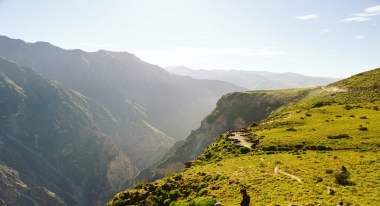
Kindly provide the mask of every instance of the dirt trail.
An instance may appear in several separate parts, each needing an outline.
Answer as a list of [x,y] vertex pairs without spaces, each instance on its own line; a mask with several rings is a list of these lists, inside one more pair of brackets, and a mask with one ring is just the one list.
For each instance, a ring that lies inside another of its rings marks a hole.
[[278,174],[279,173],[283,174],[297,180],[298,182],[302,182],[302,180],[298,177],[294,175],[283,171],[278,168],[278,166],[276,166],[274,170],[274,173]]
[[338,87],[321,87],[324,91],[333,92],[347,92],[347,89],[342,89]]
[[230,138],[235,139],[241,140],[240,141],[240,145],[242,145],[242,146],[250,148],[252,145],[253,144],[246,141],[244,136],[241,136],[241,132],[235,132],[234,134],[236,135]]

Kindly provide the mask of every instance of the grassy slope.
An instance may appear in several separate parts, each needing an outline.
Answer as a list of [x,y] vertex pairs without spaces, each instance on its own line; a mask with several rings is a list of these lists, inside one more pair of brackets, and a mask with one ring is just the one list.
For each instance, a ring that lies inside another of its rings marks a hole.
[[[314,204],[334,205],[342,198],[353,205],[369,205],[380,201],[380,192],[376,189],[380,181],[380,156],[378,152],[380,145],[379,133],[380,123],[380,93],[379,89],[380,69],[353,76],[349,79],[341,81],[328,86],[343,88],[348,88],[348,92],[332,92],[326,91],[321,88],[311,89],[308,95],[297,103],[281,107],[258,125],[245,127],[260,139],[259,145],[245,154],[242,149],[236,148],[222,138],[218,138],[213,145],[209,146],[197,159],[191,162],[192,166],[177,174],[172,174],[151,184],[138,184],[135,190],[128,190],[116,195],[109,205],[126,205],[130,204],[145,205],[177,205],[195,205],[194,201],[201,202],[206,199],[214,198],[226,205],[237,205],[240,200],[238,192],[241,187],[246,187],[254,205],[287,205],[291,203],[305,204],[306,202]],[[336,171],[341,165],[345,165],[350,173],[350,180],[347,185],[340,185],[335,182],[335,177],[327,171]],[[302,183],[284,174],[274,172],[276,166],[282,171],[299,177]],[[332,187],[336,192],[335,196],[327,195],[327,187]],[[339,139],[333,138],[344,137]]]

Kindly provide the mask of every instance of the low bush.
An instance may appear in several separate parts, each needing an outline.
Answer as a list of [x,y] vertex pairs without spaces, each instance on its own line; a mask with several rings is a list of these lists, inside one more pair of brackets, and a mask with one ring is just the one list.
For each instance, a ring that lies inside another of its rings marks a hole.
[[349,135],[345,134],[339,134],[337,135],[333,135],[335,136],[329,135],[326,137],[329,139],[336,139],[349,138]]
[[198,192],[199,196],[201,196],[206,195],[208,191],[207,188],[203,188]]
[[250,148],[246,147],[241,147],[240,149],[240,153],[245,154],[249,152],[250,152]]

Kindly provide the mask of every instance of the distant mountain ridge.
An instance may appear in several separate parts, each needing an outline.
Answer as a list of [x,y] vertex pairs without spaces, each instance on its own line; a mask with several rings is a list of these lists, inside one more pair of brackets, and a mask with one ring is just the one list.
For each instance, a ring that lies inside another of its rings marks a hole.
[[300,74],[288,72],[284,73],[278,73],[262,71],[254,71],[232,70],[195,70],[182,66],[173,66],[171,67],[165,67],[165,70],[173,74],[184,76],[188,76],[192,77],[196,79],[202,79],[219,80],[229,82],[239,86],[247,88],[250,90],[265,90],[295,88],[304,88],[318,86],[323,86],[342,79],[341,78],[319,77],[315,77],[305,76]]

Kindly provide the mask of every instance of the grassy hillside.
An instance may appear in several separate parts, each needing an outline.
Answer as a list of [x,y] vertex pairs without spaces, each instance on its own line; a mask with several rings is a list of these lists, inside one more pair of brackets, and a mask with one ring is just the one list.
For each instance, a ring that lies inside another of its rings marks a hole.
[[[380,125],[380,90],[378,86],[380,77],[379,69],[357,75],[322,88],[317,88],[306,90],[307,94],[293,103],[287,104],[272,112],[268,118],[259,122],[247,125],[245,134],[260,139],[259,144],[251,148],[235,146],[225,138],[226,133],[219,136],[212,145],[208,146],[200,156],[188,164],[187,168],[176,174],[169,174],[164,178],[152,183],[146,183],[142,182],[136,185],[134,190],[127,190],[116,195],[107,205],[212,205],[215,201],[219,201],[226,205],[238,205],[240,199],[239,188],[246,187],[251,198],[251,205],[270,205],[309,204],[336,205],[339,200],[343,199],[346,205],[371,205],[380,202],[380,193],[377,189],[380,179],[379,167],[380,163],[380,156],[378,152],[380,147],[379,129]],[[340,172],[342,164],[347,168],[348,173]],[[334,190],[334,194],[328,194],[328,189]]]
[[215,137],[228,130],[237,130],[243,127],[248,123],[261,120],[267,117],[273,111],[286,104],[290,104],[298,101],[308,95],[310,89],[287,89],[274,91],[264,90],[258,91],[236,92],[224,95],[217,103],[216,107],[201,123],[200,127],[194,131],[183,141],[179,142],[157,162],[144,170],[135,178],[135,182],[143,180],[153,181],[164,177],[169,173],[178,172],[184,168],[183,164],[196,158],[202,153],[204,149],[215,141]]

